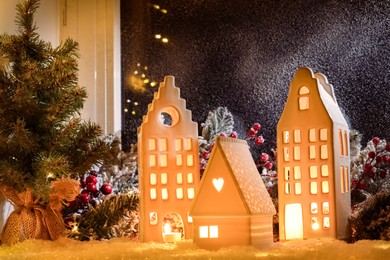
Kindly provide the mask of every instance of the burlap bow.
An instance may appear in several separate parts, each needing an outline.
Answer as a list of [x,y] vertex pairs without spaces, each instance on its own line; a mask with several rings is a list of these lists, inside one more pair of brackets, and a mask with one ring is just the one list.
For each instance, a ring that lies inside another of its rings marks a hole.
[[1,233],[1,244],[11,245],[28,239],[35,239],[54,240],[64,234],[65,228],[61,212],[61,206],[63,199],[72,200],[79,193],[78,182],[74,180],[66,179],[68,180],[59,180],[52,183],[52,191],[50,195],[50,202],[44,207],[36,202],[40,199],[35,197],[30,189],[26,189],[25,191],[18,193],[12,187],[5,185],[0,185],[0,192],[15,206],[15,210],[10,215]]

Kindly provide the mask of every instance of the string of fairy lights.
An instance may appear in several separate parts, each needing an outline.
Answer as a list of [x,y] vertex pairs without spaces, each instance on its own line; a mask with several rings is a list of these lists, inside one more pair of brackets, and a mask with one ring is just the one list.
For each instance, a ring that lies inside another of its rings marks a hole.
[[[127,78],[127,84],[131,90],[135,92],[142,93],[147,91],[151,88],[157,87],[157,81],[152,79],[149,75],[150,75],[148,66],[138,62]],[[124,109],[124,113],[129,113],[133,116],[136,116],[138,113],[138,108],[140,105],[140,101],[127,98],[125,104]],[[158,42],[165,45],[169,43],[169,39],[167,35],[165,35],[160,32],[153,32],[153,39]],[[168,13],[168,10],[164,8],[157,4],[148,4],[148,8],[150,8],[159,14],[164,15]]]

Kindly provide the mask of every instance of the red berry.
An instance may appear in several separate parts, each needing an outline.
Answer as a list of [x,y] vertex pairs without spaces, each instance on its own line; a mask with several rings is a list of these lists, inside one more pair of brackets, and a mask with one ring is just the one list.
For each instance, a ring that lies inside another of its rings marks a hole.
[[89,175],[91,175],[97,177],[97,172],[93,170],[92,169],[89,173]]
[[386,151],[390,152],[390,143],[387,143],[385,149]]
[[76,205],[76,201],[74,200],[69,202],[68,203],[68,207],[75,207]]
[[85,189],[83,189],[80,194],[85,194],[89,195],[89,191]]
[[77,197],[81,203],[85,204],[88,203],[89,197],[87,194],[79,194]]
[[370,158],[374,158],[376,154],[374,151],[370,151],[368,154],[369,159]]
[[365,183],[361,182],[358,184],[358,188],[362,190],[365,189],[366,185]]
[[382,156],[378,155],[378,157],[377,155],[375,159],[376,163],[380,163],[382,160]]
[[255,131],[259,131],[261,129],[261,125],[259,123],[255,123],[253,124],[253,128]]
[[375,171],[371,171],[369,174],[371,178],[374,178],[375,176]]
[[232,138],[237,138],[238,136],[237,131],[236,133],[235,131],[231,133],[230,136]]
[[372,139],[372,143],[373,142],[375,146],[379,144],[380,140],[380,138],[379,137],[375,137]]
[[255,138],[255,143],[259,145],[264,143],[264,138],[261,136],[257,136],[259,137]]
[[383,169],[380,173],[380,178],[383,179],[386,177],[386,171],[384,170]]
[[256,135],[257,131],[255,129],[251,128],[248,133],[248,136],[253,137]]
[[101,188],[100,187],[100,191],[105,195],[107,195],[111,194],[112,190],[112,186],[110,184],[106,183],[107,184],[103,184]]
[[269,159],[269,155],[266,153],[262,153],[260,156],[260,160],[263,161],[268,161]]
[[269,170],[272,169],[273,165],[271,162],[268,162],[264,164],[264,167]]
[[92,175],[88,176],[86,179],[86,183],[88,184],[93,183],[91,184],[96,184],[98,182],[96,176]]
[[386,155],[383,155],[381,159],[381,160],[383,163],[387,163],[389,159],[390,158]]
[[87,185],[87,189],[89,192],[93,192],[97,190],[96,184],[92,183],[88,183]]
[[207,159],[209,158],[210,154],[208,151],[203,151],[202,156],[202,158]]
[[222,133],[218,136],[227,137],[227,134],[223,133]]
[[373,167],[370,163],[366,163],[364,167],[364,171],[368,173],[371,172],[371,171]]
[[81,188],[85,188],[86,186],[86,182],[83,178],[83,180],[80,180],[80,186]]

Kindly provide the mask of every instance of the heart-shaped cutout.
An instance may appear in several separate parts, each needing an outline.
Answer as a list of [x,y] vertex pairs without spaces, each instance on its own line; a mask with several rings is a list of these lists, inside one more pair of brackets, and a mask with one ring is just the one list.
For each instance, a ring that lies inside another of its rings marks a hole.
[[217,191],[219,192],[221,191],[224,184],[224,179],[222,178],[217,178],[219,179],[214,178],[213,180],[213,184]]

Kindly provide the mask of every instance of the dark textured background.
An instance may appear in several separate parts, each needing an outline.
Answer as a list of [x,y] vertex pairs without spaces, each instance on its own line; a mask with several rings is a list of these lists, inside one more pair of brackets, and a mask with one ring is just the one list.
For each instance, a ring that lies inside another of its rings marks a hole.
[[[376,135],[390,141],[390,90],[390,0],[332,0],[326,1],[306,0],[169,0],[151,2],[169,10],[165,15],[143,0],[121,0],[122,81],[124,92],[123,108],[130,111],[123,114],[122,137],[124,148],[136,141],[136,130],[157,88],[147,87],[146,91],[141,93],[131,89],[128,79],[139,63],[149,66],[145,76],[160,83],[165,75],[173,75],[176,79],[176,86],[181,87],[181,96],[187,100],[187,108],[192,111],[194,122],[203,123],[209,111],[219,106],[226,106],[234,115],[236,128],[242,137],[253,122],[260,122],[263,127],[262,132],[269,146],[275,146],[276,124],[283,109],[291,80],[298,67],[307,66],[326,75],[334,87],[337,100],[351,127],[363,133],[364,142]],[[157,32],[169,37],[169,44],[163,44],[152,37]],[[140,102],[137,107],[133,102]],[[134,110],[136,115],[130,114]]]

